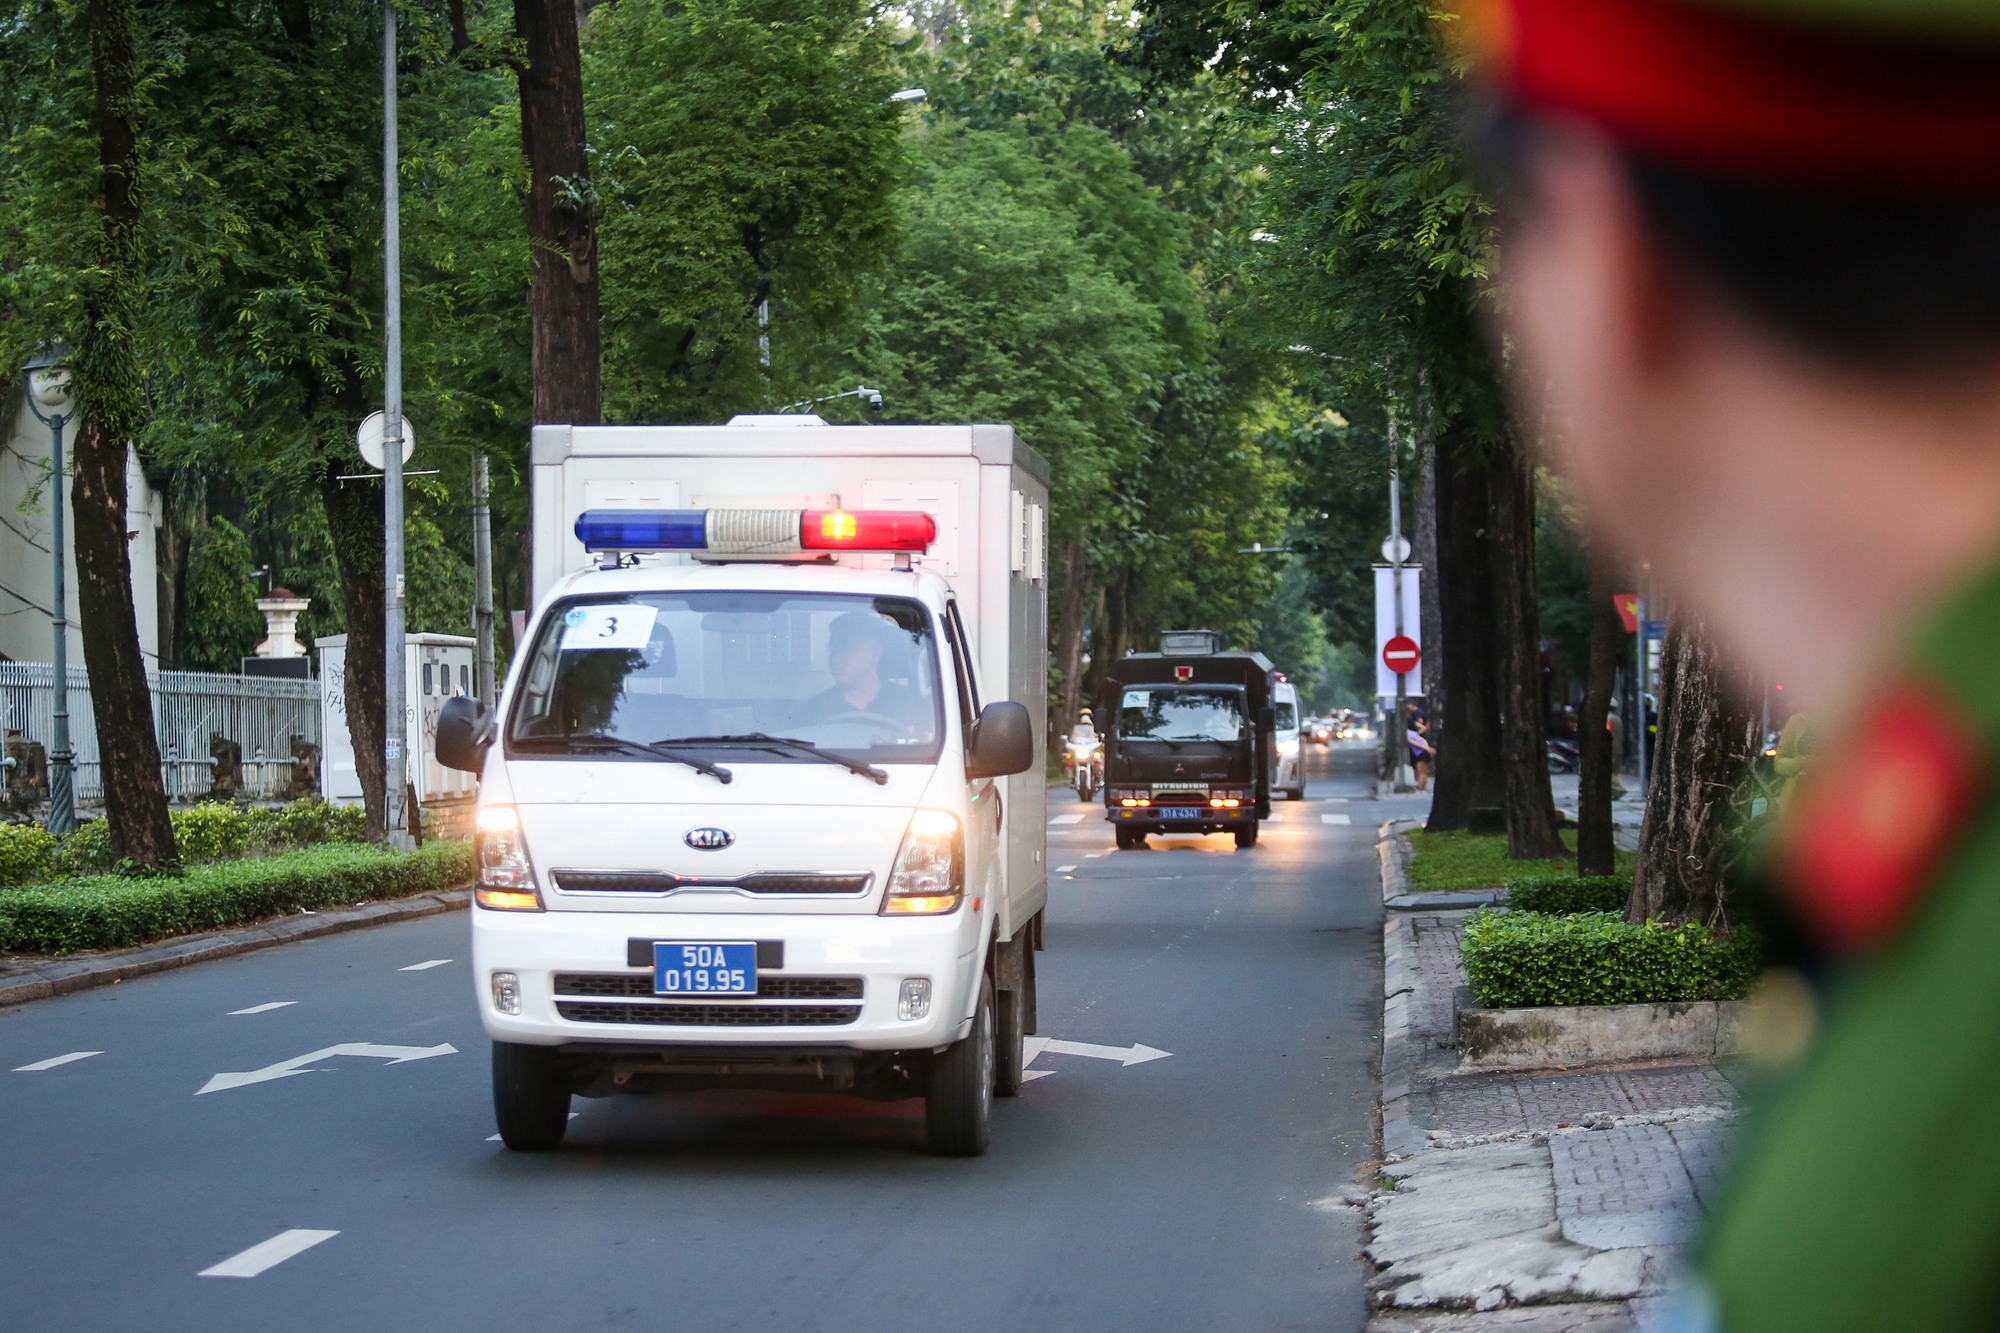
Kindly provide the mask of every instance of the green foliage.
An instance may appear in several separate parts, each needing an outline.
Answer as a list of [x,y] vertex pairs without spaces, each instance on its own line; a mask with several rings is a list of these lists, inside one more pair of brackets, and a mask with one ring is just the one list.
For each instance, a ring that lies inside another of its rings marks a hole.
[[1622,913],[1631,890],[1631,879],[1614,876],[1573,877],[1549,876],[1516,879],[1508,882],[1506,902],[1514,910],[1556,915],[1596,912]]
[[594,13],[585,38],[585,86],[595,155],[594,185],[602,196],[607,407],[613,418],[662,421],[721,420],[735,411],[774,406],[759,360],[758,304],[768,298],[774,365],[784,365],[840,324],[861,274],[883,256],[892,231],[901,106],[888,100],[897,87],[889,42],[861,0],[682,0],[678,3],[610,5]]
[[1556,915],[1511,910],[1505,914],[1480,912],[1468,920],[1462,937],[1461,958],[1471,989],[1481,1006],[1508,1007],[1721,1000],[1742,998],[1756,975],[1761,961],[1761,943],[1754,934],[1741,927],[1725,938],[1696,923],[1631,925],[1613,912],[1590,912]]
[[40,825],[28,824],[0,824],[0,888],[46,877],[55,867],[60,845],[59,840]]
[[253,554],[244,532],[226,518],[214,517],[194,530],[188,561],[181,627],[181,660],[188,669],[235,673],[242,657],[250,655],[263,636],[264,621],[255,604],[259,594]]
[[[173,811],[171,817],[183,863],[195,864],[332,843],[360,841],[365,829],[365,813],[360,806],[336,806],[312,797],[277,808],[245,808],[226,803],[206,802]],[[38,826],[0,826],[0,887],[56,877],[108,873],[117,868],[106,820],[84,822],[69,836],[57,841]]]
[[176,878],[135,879],[98,876],[10,890],[0,896],[6,923],[0,946],[14,951],[57,954],[137,944],[172,935],[244,924],[263,917],[446,889],[467,882],[473,869],[468,844],[434,842],[411,854],[394,854],[370,846],[339,845],[195,868]]

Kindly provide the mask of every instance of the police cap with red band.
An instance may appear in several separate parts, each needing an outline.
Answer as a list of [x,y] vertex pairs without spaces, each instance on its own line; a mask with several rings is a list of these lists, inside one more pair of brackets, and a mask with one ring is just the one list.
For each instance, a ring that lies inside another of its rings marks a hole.
[[1569,116],[1598,125],[1631,148],[1677,164],[1765,180],[1867,190],[1914,188],[1930,192],[2000,192],[2000,0],[1464,0],[1462,35],[1505,100],[1527,109]]

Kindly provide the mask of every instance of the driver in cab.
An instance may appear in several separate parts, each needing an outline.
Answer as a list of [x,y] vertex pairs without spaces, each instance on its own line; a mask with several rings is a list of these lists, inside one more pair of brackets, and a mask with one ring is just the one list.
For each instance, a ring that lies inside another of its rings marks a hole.
[[860,715],[894,723],[898,734],[915,734],[923,729],[932,711],[910,688],[883,679],[882,668],[888,645],[889,628],[877,615],[856,610],[834,619],[828,631],[828,668],[835,684],[806,702],[806,715],[816,722],[828,722]]

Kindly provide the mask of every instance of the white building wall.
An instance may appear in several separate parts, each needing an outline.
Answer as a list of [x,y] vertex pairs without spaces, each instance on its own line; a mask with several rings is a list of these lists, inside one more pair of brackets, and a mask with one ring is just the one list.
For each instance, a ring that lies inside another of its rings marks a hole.
[[[50,432],[32,413],[23,395],[16,393],[17,409],[0,442],[0,656],[17,661],[49,663],[54,655],[51,616],[52,580],[47,478]],[[158,525],[164,518],[160,498],[145,480],[135,452],[128,450],[127,479],[129,549],[131,554],[134,603],[140,645],[148,666],[157,669],[159,658],[157,554]],[[84,664],[78,618],[73,539],[66,550],[66,595],[68,614],[68,660],[74,667]],[[66,464],[75,439],[76,424],[65,428]],[[71,537],[75,531],[73,510],[70,517]]]

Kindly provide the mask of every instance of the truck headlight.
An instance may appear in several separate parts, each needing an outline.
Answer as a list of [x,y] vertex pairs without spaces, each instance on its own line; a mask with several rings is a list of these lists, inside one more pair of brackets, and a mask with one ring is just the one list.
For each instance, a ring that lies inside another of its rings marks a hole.
[[473,897],[479,906],[492,910],[543,911],[532,867],[521,831],[516,810],[509,805],[482,806],[476,817],[476,860],[478,880]]
[[881,913],[885,915],[931,915],[948,913],[957,909],[963,894],[963,843],[958,819],[946,811],[918,810],[913,817],[892,871]]

